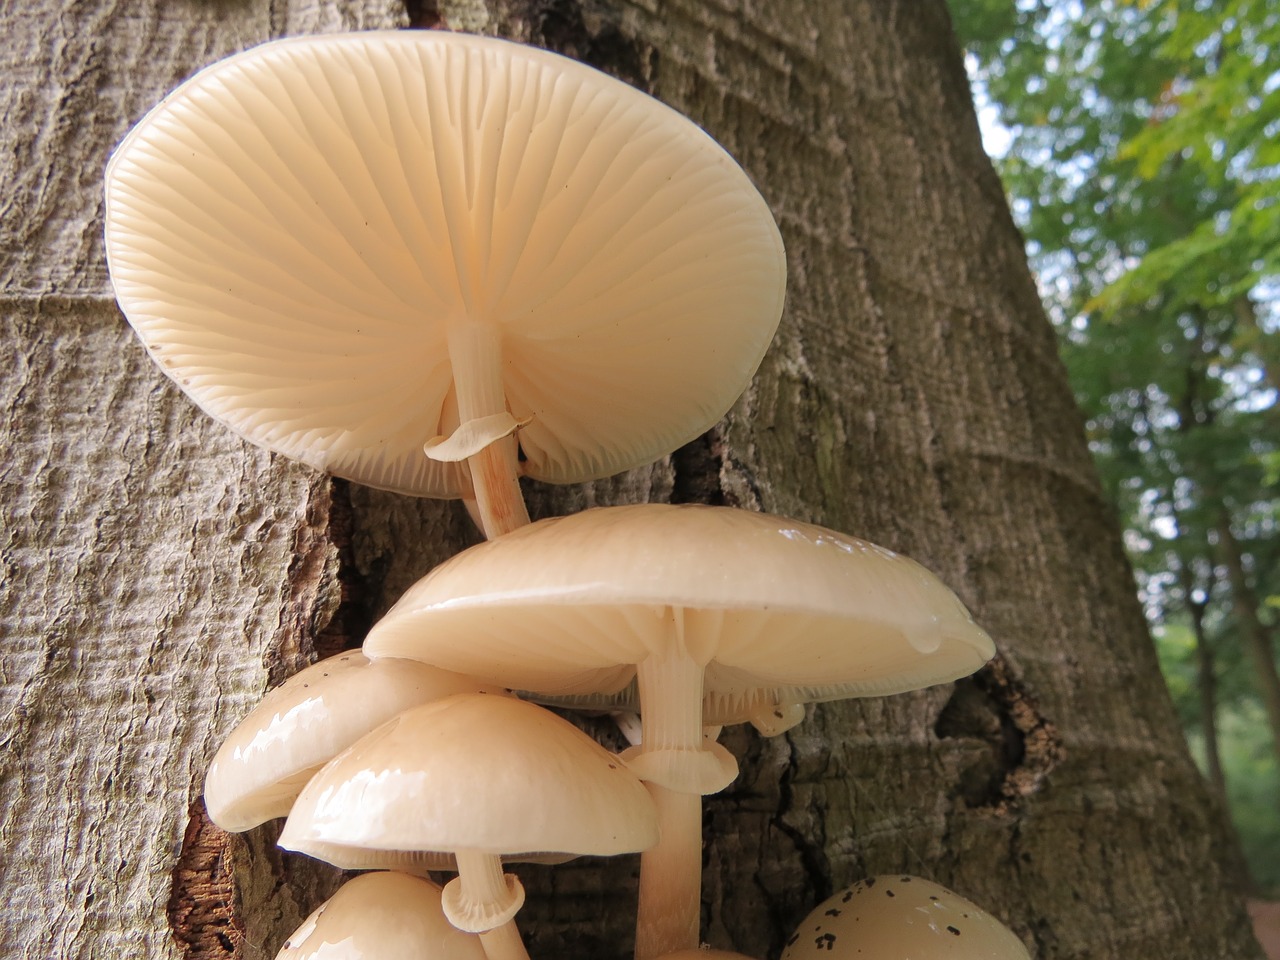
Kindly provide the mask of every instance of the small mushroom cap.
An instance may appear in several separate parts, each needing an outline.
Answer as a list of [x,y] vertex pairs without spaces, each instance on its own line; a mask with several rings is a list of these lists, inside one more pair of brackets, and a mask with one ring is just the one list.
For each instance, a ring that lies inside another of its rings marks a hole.
[[644,850],[657,841],[656,812],[647,790],[615,757],[563,719],[535,705],[504,697],[460,695],[407,711],[364,738],[321,770],[298,797],[280,838],[280,846],[314,855],[342,867],[360,868],[366,851],[477,851],[496,855],[559,854],[611,855]]
[[360,875],[342,886],[331,898],[314,911],[286,941],[275,960],[457,960],[487,960],[479,937],[459,931],[448,922],[441,909],[441,888],[427,880],[391,871]]
[[368,635],[363,649],[370,657],[393,656],[421,659],[524,690],[553,695],[618,692],[632,679],[635,664],[672,643],[671,609],[681,610],[684,651],[706,667],[704,689],[729,693],[774,690],[785,703],[900,693],[969,675],[994,654],[993,645],[952,592],[938,578],[913,561],[878,546],[814,525],[731,508],[649,504],[595,509],[540,521],[458,554],[413,586]]
[[[157,364],[205,411],[256,444],[359,482],[413,494],[456,497],[470,489],[463,464],[425,457],[423,445],[459,426],[448,333],[464,325],[484,326],[500,334],[502,387],[513,423],[531,418],[519,435],[529,477],[574,483],[650,462],[697,436],[722,417],[745,388],[773,337],[784,301],[785,254],[769,209],[741,168],[703,131],[668,107],[613,78],[567,58],[507,41],[435,31],[401,31],[290,38],[254,48],[206,68],[170,94],[128,134],[107,168],[106,243],[111,278],[121,307]],[[466,447],[473,428],[444,451]]]
[[390,659],[373,662],[355,650],[313,664],[266,694],[261,703],[235,728],[214,757],[205,780],[204,798],[211,821],[231,833],[247,830],[270,819],[286,816],[295,798],[318,769],[365,734],[408,708],[464,692],[504,694],[504,689],[415,661]]
[[789,940],[779,960],[819,957],[831,960],[1031,960],[1021,940],[994,917],[966,899],[933,882],[915,877],[892,875],[863,880],[829,898],[812,911]]

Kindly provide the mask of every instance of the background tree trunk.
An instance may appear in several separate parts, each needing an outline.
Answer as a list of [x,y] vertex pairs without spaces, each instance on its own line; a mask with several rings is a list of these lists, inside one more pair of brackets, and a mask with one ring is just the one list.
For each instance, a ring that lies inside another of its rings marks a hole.
[[[704,126],[743,163],[775,210],[789,250],[790,294],[781,330],[753,386],[719,428],[657,465],[585,487],[527,487],[535,516],[649,498],[724,503],[817,521],[902,550],[940,573],[994,636],[1002,655],[974,679],[908,696],[822,706],[787,736],[767,741],[739,728],[725,734],[743,776],[706,806],[704,937],[767,958],[820,898],[864,874],[912,871],[952,886],[1003,916],[1042,958],[1242,958],[1259,956],[1223,858],[1222,819],[1188,756],[1158,672],[1113,519],[1106,514],[1070,393],[995,174],[983,155],[960,56],[942,0],[764,3],[747,0],[454,0],[441,6],[374,0],[177,3],[43,0],[4,11],[5,208],[0,253],[5,334],[15,360],[0,389],[4,433],[0,685],[0,955],[36,957],[266,957],[334,881],[332,872],[275,854],[271,827],[234,839],[207,825],[198,800],[204,768],[217,743],[269,686],[323,649],[354,641],[410,582],[474,538],[460,509],[329,482],[244,445],[191,407],[150,365],[112,305],[101,255],[101,172],[111,145],[175,82],[222,55],[283,33],[440,23],[545,45],[598,66],[660,97]],[[628,952],[636,863],[631,859],[524,872],[531,902],[523,921],[535,956],[622,958]]]

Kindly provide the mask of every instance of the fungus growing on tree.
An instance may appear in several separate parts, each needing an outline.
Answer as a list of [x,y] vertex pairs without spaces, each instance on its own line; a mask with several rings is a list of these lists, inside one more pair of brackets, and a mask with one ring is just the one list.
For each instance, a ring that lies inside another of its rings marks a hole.
[[299,796],[280,836],[280,846],[322,858],[339,866],[358,869],[367,862],[368,850],[402,852],[406,862],[418,861],[424,853],[455,855],[459,876],[443,889],[443,910],[458,929],[479,933],[491,960],[528,958],[512,920],[525,899],[517,877],[502,874],[501,857],[554,854],[605,856],[640,851],[657,841],[657,821],[648,792],[620,761],[574,727],[543,708],[514,699],[479,695],[460,695],[409,710],[357,742],[320,771]]
[[357,651],[349,651],[311,665],[269,692],[225,740],[212,761],[205,780],[204,799],[211,821],[230,832],[244,831],[273,818],[287,816],[295,798],[316,771],[359,738],[406,709],[463,692],[505,694],[500,687],[414,661],[389,659],[373,662]]
[[770,690],[789,703],[904,692],[966,676],[994,655],[992,643],[948,587],[917,563],[883,548],[813,525],[730,508],[647,504],[597,509],[542,521],[458,554],[413,586],[365,639],[365,654],[419,659],[519,689],[557,695],[617,691],[637,677],[643,742],[625,755],[630,768],[650,785],[661,822],[661,841],[643,854],[636,954],[643,960],[698,944],[702,795],[720,790],[736,776],[736,763],[723,747],[703,737],[704,697],[709,685],[725,691]]
[[456,929],[443,915],[440,888],[432,881],[395,872],[376,872],[359,876],[349,881],[315,911],[289,936],[275,960],[452,960],[485,960],[486,955],[479,937]]
[[608,475],[657,459],[697,436],[722,417],[752,377],[781,318],[786,258],[770,211],[741,168],[695,124],[651,97],[574,60],[505,41],[433,30],[292,38],[265,44],[207,67],[168,96],[126,136],[106,171],[106,238],[110,274],[121,307],[155,361],[207,412],[255,443],[332,473],[377,487],[436,497],[474,497],[484,530],[491,538],[528,521],[517,476],[569,483]]
[[912,876],[889,875],[862,880],[824,901],[803,920],[783,950],[781,960],[821,957],[830,960],[1031,960],[1024,943],[997,919],[968,900],[938,884]]
[[[411,589],[367,640],[370,678],[399,656],[541,694],[611,702],[633,682],[642,718],[641,744],[616,758],[546,711],[502,695],[462,694],[413,708],[395,684],[375,685],[357,722],[325,714],[317,744],[302,740],[316,697],[263,703],[264,727],[239,731],[211,769],[207,793],[216,821],[237,829],[286,811],[304,777],[329,756],[295,801],[280,842],[347,867],[457,868],[434,910],[479,938],[490,960],[528,960],[512,921],[524,892],[500,860],[643,851],[637,941],[639,960],[688,955],[698,944],[702,796],[730,783],[737,764],[704,727],[746,720],[773,734],[798,721],[806,702],[907,691],[972,673],[994,652],[990,641],[936,576],[886,549],[807,524],[722,508],[647,506],[595,511],[529,526],[518,477],[568,483],[601,477],[654,460],[704,432],[728,410],[754,374],[781,316],[785,276],[783,244],[766,205],[739,166],[693,123],[628,86],[564,57],[495,39],[431,31],[294,38],[261,46],[211,66],[177,89],[130,133],[107,168],[107,256],[118,300],[152,358],[205,410],[253,442],[343,477],[408,494],[464,498],[490,542],[456,557]],[[340,893],[290,940],[301,950],[339,913]],[[357,881],[349,890],[417,883],[408,878]],[[935,901],[916,912],[941,917]]]

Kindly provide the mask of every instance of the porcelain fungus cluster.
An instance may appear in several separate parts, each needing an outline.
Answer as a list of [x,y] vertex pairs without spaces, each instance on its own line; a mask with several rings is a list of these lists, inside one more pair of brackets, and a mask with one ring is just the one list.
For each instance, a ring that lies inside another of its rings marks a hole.
[[[367,874],[348,884],[288,939],[279,957],[528,957],[514,921],[525,892],[505,863],[642,852],[635,955],[646,960],[698,948],[703,797],[731,783],[738,764],[715,740],[720,725],[747,722],[774,735],[802,720],[806,702],[903,692],[970,674],[994,653],[990,640],[937,577],[893,552],[821,527],[729,508],[653,505],[605,508],[530,524],[518,481],[582,482],[655,461],[714,426],[749,384],[782,315],[786,267],[781,237],[764,200],[730,155],[687,119],[617,80],[549,52],[485,37],[410,31],[285,39],[211,65],[171,93],[124,140],[107,169],[107,251],[118,301],[153,360],[205,411],[250,441],[338,476],[411,495],[462,499],[487,538],[419,581],[371,632],[362,650],[317,663],[270,693],[225,742],[210,768],[204,797],[212,820],[231,831],[287,816],[280,844]],[[534,701],[640,714],[635,746],[616,756]]]

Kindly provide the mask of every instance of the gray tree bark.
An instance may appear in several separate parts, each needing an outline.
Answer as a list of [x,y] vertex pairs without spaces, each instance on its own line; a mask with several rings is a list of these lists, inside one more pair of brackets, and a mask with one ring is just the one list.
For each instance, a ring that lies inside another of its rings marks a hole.
[[[537,42],[587,61],[653,93],[702,124],[742,162],[774,208],[789,250],[790,294],[781,330],[752,387],[717,429],[654,466],[586,487],[527,488],[535,516],[640,499],[724,503],[823,523],[906,552],[941,574],[995,637],[1001,656],[974,679],[908,696],[824,705],[787,736],[765,741],[740,728],[726,734],[743,776],[706,805],[704,938],[769,958],[811,906],[840,886],[874,872],[916,872],[959,890],[1005,919],[1041,958],[1258,958],[1241,902],[1219,858],[1230,843],[1184,745],[1161,681],[1115,526],[1104,506],[1073,403],[995,174],[982,151],[960,56],[942,0],[762,4],[747,0],[452,0],[442,6],[381,0],[170,3],[42,0],[3,8],[3,312],[13,360],[0,388],[4,446],[0,538],[0,955],[19,957],[267,957],[335,881],[334,872],[275,854],[270,827],[231,838],[207,824],[198,798],[204,767],[220,740],[268,687],[319,653],[353,642],[408,584],[474,538],[459,508],[336,484],[247,446],[201,415],[152,368],[113,308],[101,256],[101,172],[112,144],[169,88],[197,68],[233,51],[287,32],[440,24]],[[627,859],[524,872],[531,903],[521,918],[534,956],[623,957],[628,953],[636,863]]]

